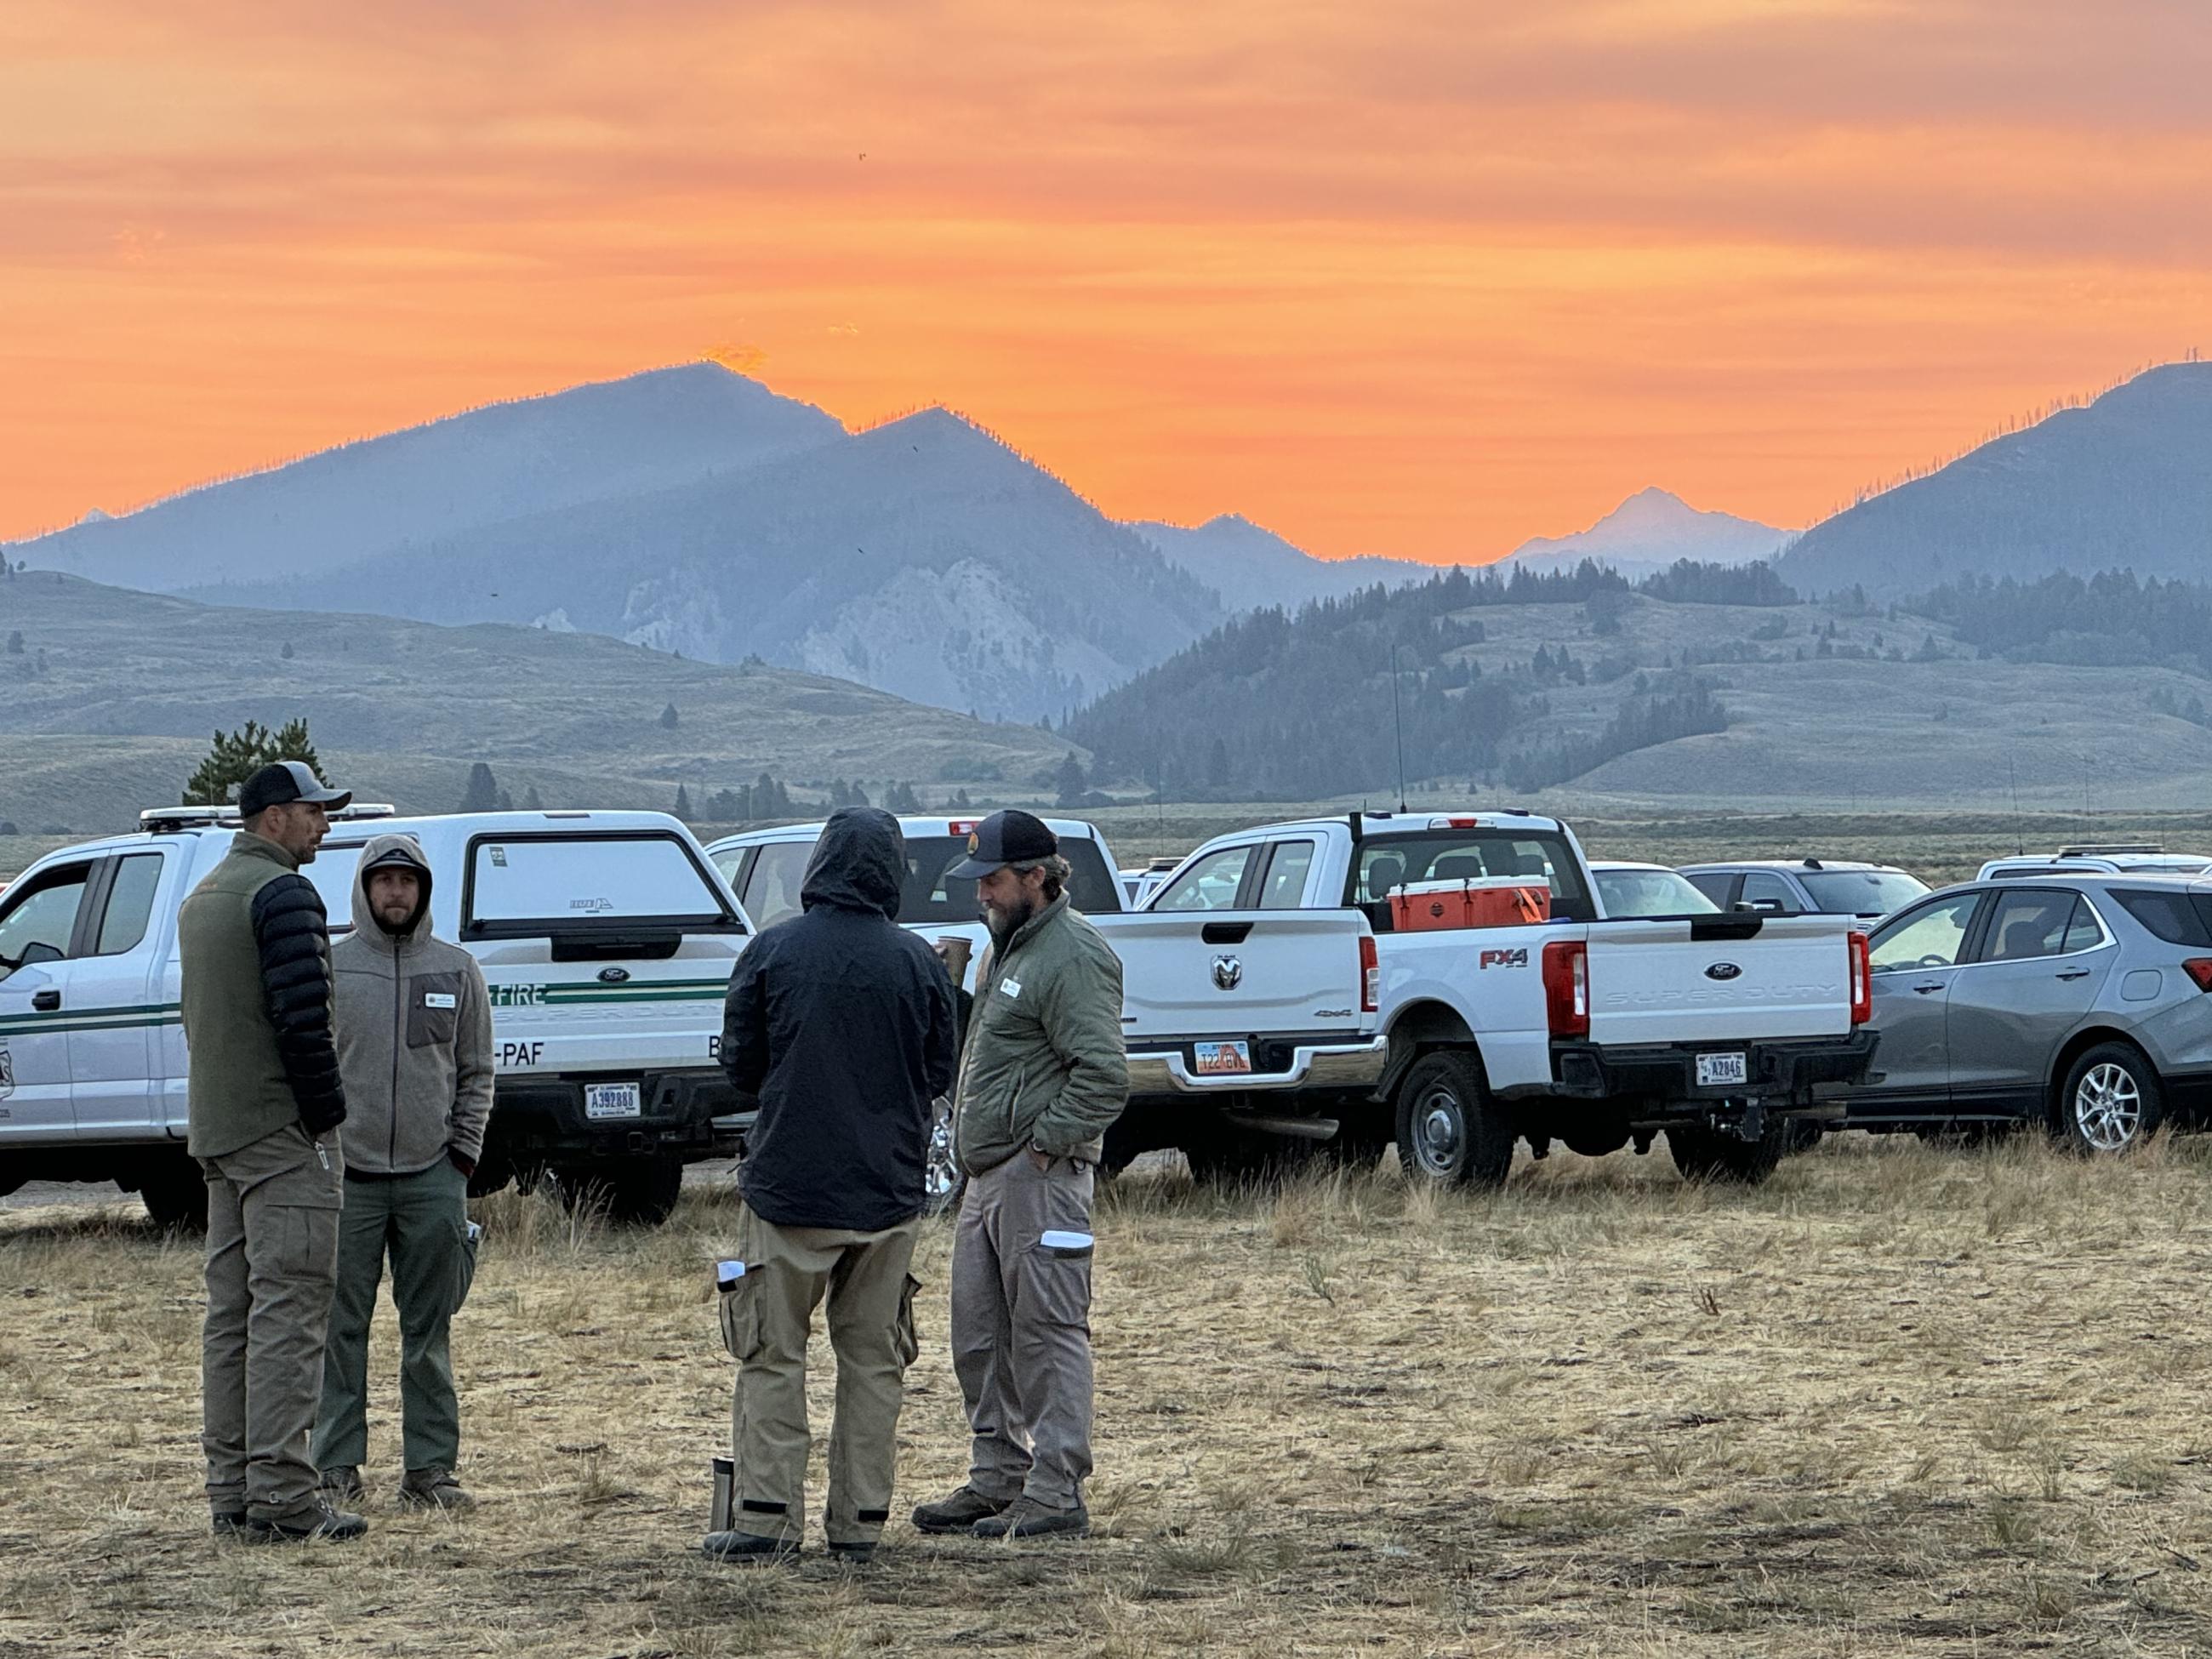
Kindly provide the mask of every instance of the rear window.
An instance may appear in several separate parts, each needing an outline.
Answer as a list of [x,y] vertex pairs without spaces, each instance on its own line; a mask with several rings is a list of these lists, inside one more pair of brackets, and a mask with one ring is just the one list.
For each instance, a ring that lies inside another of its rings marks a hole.
[[2162,941],[2194,949],[2212,948],[2212,897],[2179,890],[2113,889],[2111,895],[2132,918]]
[[[981,918],[974,879],[951,878],[946,872],[968,857],[966,836],[915,836],[905,841],[907,872],[903,884],[898,920],[907,925],[973,924]],[[1116,914],[1124,908],[1120,884],[1094,841],[1071,836],[1060,842],[1060,854],[1072,866],[1068,892],[1074,908],[1088,914]]]
[[1465,830],[1371,840],[1359,845],[1348,902],[1366,909],[1376,931],[1388,931],[1392,924],[1389,896],[1391,888],[1420,882],[1509,877],[1544,879],[1550,885],[1553,915],[1563,920],[1593,921],[1595,914],[1577,863],[1562,836],[1533,832],[1518,834],[1498,830]]
[[481,838],[471,843],[465,899],[464,931],[474,937],[523,936],[556,932],[618,930],[626,924],[682,925],[690,931],[738,931],[739,927],[706,866],[682,841],[663,833]]
[[1888,915],[1930,891],[1925,884],[1905,872],[1875,871],[1846,872],[1802,872],[1797,878],[1824,913],[1876,916]]

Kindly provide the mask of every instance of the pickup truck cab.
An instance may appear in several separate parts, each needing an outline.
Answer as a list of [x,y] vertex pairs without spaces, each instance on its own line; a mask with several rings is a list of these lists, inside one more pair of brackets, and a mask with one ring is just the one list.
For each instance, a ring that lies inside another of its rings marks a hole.
[[[1126,914],[1115,864],[1097,827],[1081,820],[1047,819],[1072,867],[1071,902],[1103,933],[1124,965],[1123,1025],[1131,1077],[1131,1103],[1107,1139],[1106,1163],[1117,1169],[1146,1151],[1179,1146],[1200,1176],[1255,1173],[1336,1136],[1339,1110],[1354,1109],[1374,1092],[1387,1054],[1370,994],[1374,940],[1364,915],[1210,906],[1206,915]],[[963,939],[972,952],[962,988],[972,991],[988,943],[971,881],[945,873],[968,857],[967,837],[979,820],[911,816],[900,818],[909,872],[899,921],[927,939]],[[742,834],[713,842],[708,849],[763,927],[797,913],[800,878],[823,825],[812,823]],[[948,1194],[955,1182],[948,1107],[933,1132],[930,1181],[933,1200]]]
[[[1503,1182],[1518,1138],[1542,1157],[1554,1140],[1595,1156],[1632,1144],[1643,1152],[1663,1130],[1676,1165],[1690,1176],[1763,1179],[1791,1139],[1791,1118],[1841,1118],[1843,1090],[1865,1074],[1873,1054],[1865,939],[1843,917],[1699,914],[1602,921],[1589,865],[1571,830],[1557,820],[1511,811],[1431,815],[1362,814],[1270,825],[1217,838],[1196,850],[1150,901],[1152,915],[1209,911],[1226,902],[1259,913],[1353,911],[1370,921],[1378,963],[1374,995],[1389,1056],[1380,1088],[1363,1112],[1346,1115],[1346,1132],[1361,1154],[1394,1139],[1407,1169],[1449,1181]],[[1526,906],[1510,921],[1454,926],[1453,889]]]
[[[359,854],[373,835],[402,831],[417,838],[432,864],[434,930],[471,951],[483,969],[493,1006],[497,1075],[493,1113],[473,1188],[481,1193],[550,1172],[572,1198],[591,1189],[617,1219],[658,1222],[673,1206],[685,1162],[734,1151],[745,1121],[718,1061],[721,1002],[750,924],[702,848],[677,819],[655,812],[528,811],[398,819],[389,808],[356,805],[337,815],[317,859],[302,870],[323,896],[334,940],[349,930]],[[59,850],[35,862],[0,897],[0,1193],[31,1180],[109,1181],[142,1194],[155,1218],[174,1224],[204,1216],[204,1180],[185,1152],[187,1065],[176,918],[183,899],[227,853],[238,821],[234,809],[182,808],[143,813],[142,831]]]

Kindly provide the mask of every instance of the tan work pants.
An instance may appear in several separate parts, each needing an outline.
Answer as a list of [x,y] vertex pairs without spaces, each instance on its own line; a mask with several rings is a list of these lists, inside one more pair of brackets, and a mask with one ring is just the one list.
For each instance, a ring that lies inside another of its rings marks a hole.
[[201,1160],[210,1194],[205,1273],[208,1303],[204,1333],[204,1441],[210,1504],[218,1513],[244,1510],[254,1519],[284,1519],[304,1509],[315,1497],[319,1474],[307,1453],[320,1396],[325,1342],[335,1281],[343,1168],[335,1133],[317,1142],[295,1123],[221,1158]]
[[1089,1235],[1095,1176],[1088,1164],[1054,1158],[1047,1170],[1027,1151],[969,1181],[959,1214],[951,1275],[951,1345],[973,1434],[969,1485],[984,1497],[1004,1503],[1023,1495],[1048,1508],[1064,1511],[1081,1503],[1082,1483],[1091,1472],[1094,1390],[1089,1315],[1092,1261],[1090,1252],[1048,1249],[1040,1240],[1048,1230]]
[[720,1297],[726,1345],[740,1363],[732,1419],[736,1530],[799,1542],[805,1531],[805,1487],[809,1445],[805,1360],[815,1308],[827,1299],[827,1328],[837,1365],[824,1531],[831,1544],[873,1543],[889,1516],[896,1459],[896,1430],[902,1403],[904,1369],[918,1352],[911,1306],[917,1282],[909,1273],[919,1221],[876,1231],[779,1226],[741,1207],[738,1245],[749,1271]]

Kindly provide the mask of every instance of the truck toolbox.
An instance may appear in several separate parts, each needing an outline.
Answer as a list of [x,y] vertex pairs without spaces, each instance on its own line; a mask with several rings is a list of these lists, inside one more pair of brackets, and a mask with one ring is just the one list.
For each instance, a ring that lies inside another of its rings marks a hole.
[[1547,881],[1512,877],[1496,877],[1415,883],[1393,889],[1389,896],[1395,932],[1456,930],[1541,924],[1551,918],[1551,891]]

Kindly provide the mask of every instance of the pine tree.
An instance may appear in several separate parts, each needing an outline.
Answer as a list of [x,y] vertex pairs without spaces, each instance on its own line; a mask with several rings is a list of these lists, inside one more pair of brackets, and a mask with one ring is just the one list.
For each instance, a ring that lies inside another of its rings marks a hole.
[[238,787],[259,768],[276,761],[302,761],[319,780],[324,776],[304,719],[297,718],[272,732],[251,720],[234,734],[216,731],[210,752],[187,781],[181,798],[185,805],[228,805],[234,802]]
[[665,705],[659,718],[658,723],[664,730],[675,730],[679,723],[679,714],[672,702]]
[[533,784],[527,787],[522,804],[522,810],[533,812],[544,811],[538,787]]
[[465,813],[483,813],[499,810],[500,792],[492,770],[486,763],[478,762],[472,765],[457,811]]
[[25,653],[24,636],[20,629],[11,630],[8,638],[6,647],[7,654],[21,655]]
[[690,821],[693,815],[692,805],[685,785],[680,782],[673,807],[673,815],[682,821]]
[[1058,805],[1065,807],[1082,805],[1090,784],[1082,765],[1073,752],[1070,751],[1064,758],[1055,775]]

